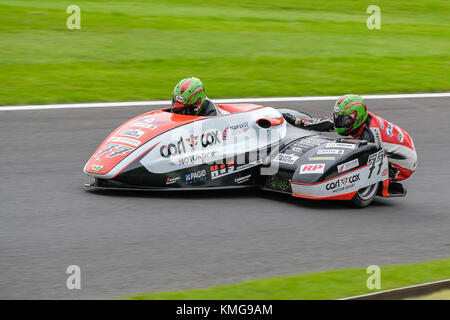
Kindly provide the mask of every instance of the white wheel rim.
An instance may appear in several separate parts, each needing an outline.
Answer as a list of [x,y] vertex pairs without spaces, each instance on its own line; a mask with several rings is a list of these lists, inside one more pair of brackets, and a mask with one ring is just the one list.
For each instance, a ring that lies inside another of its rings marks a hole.
[[377,184],[374,184],[359,190],[358,193],[359,196],[363,201],[371,199],[376,192],[377,186]]

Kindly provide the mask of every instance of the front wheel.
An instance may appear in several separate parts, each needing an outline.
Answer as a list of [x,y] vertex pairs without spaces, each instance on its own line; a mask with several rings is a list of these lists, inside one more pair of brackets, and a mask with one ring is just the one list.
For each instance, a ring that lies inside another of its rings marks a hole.
[[360,208],[368,206],[373,200],[376,196],[379,184],[380,183],[376,183],[374,184],[369,186],[361,189],[357,192],[351,201],[351,204],[356,207]]

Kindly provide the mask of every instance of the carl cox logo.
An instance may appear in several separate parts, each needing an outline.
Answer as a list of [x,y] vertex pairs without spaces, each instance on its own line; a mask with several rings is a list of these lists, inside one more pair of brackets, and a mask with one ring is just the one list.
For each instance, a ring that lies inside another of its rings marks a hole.
[[341,178],[327,184],[326,186],[326,190],[332,190],[338,188],[342,186],[342,187],[347,185],[347,183],[351,184],[356,182],[360,180],[360,175],[359,173],[348,177]]
[[[190,151],[196,151],[200,145],[203,149],[221,142],[218,137],[219,131],[215,130],[210,132],[204,133],[200,136],[196,136],[192,135],[188,138],[180,137],[176,143],[171,143],[166,145],[162,145],[160,149],[160,153],[163,158],[168,158],[174,155],[180,155]],[[186,147],[189,146],[190,150]]]

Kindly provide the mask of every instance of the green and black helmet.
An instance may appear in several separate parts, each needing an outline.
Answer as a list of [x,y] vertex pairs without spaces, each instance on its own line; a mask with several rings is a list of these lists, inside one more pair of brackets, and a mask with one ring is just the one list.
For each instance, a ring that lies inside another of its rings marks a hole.
[[172,99],[172,103],[171,112],[192,115],[196,115],[200,113],[204,102],[206,97],[202,82],[196,78],[192,77],[181,80],[175,87],[173,91]]
[[367,120],[368,114],[366,105],[362,97],[357,95],[352,94],[348,94],[339,98],[336,102],[334,108],[333,116],[334,126],[337,133],[341,135],[347,135],[351,134],[359,129],[364,123]]

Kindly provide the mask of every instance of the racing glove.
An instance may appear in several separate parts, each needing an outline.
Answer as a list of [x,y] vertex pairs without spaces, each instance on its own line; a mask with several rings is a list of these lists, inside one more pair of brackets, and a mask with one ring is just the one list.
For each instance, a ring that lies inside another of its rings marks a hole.
[[289,113],[284,113],[282,114],[286,121],[291,124],[291,125],[296,126],[297,118],[291,114]]
[[301,125],[303,128],[317,131],[321,132],[325,132],[334,131],[334,123],[331,119],[327,117],[322,117],[324,118],[318,118],[304,119],[301,121]]
[[389,165],[389,178],[392,180],[396,179],[399,173],[399,170],[390,164]]

